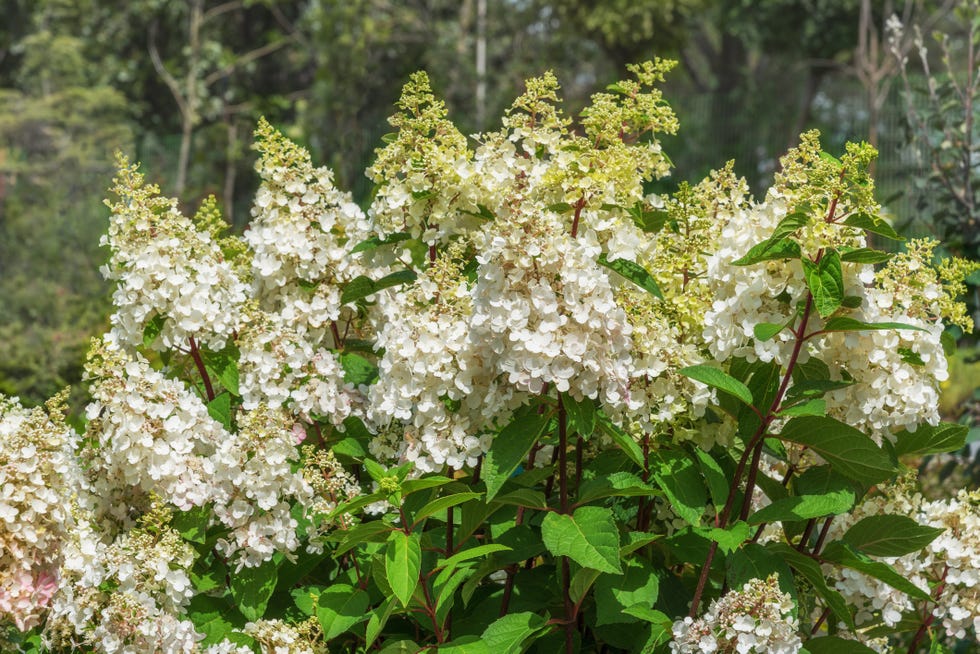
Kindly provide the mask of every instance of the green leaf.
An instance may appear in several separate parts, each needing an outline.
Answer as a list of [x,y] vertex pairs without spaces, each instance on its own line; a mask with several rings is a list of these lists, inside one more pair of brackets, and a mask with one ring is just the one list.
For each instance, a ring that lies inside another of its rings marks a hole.
[[616,259],[609,261],[604,253],[599,256],[597,261],[599,264],[610,269],[624,277],[646,291],[658,298],[663,299],[662,293],[654,278],[645,268],[634,262],[624,259]]
[[663,534],[657,534],[645,532],[634,531],[630,531],[625,534],[627,542],[620,547],[620,558],[624,559],[634,552],[649,544],[659,540],[663,538]]
[[876,561],[864,554],[855,550],[848,544],[839,541],[835,541],[828,544],[820,554],[822,560],[847,567],[871,576],[917,599],[924,600],[930,600],[929,592],[921,589],[884,562]]
[[924,366],[925,362],[917,352],[910,348],[902,347],[897,348],[897,352],[900,356],[902,361],[914,366]]
[[904,323],[896,322],[865,323],[849,317],[843,316],[838,316],[828,320],[821,331],[826,332],[851,331],[902,329],[906,330],[927,331],[924,328]]
[[641,603],[650,607],[656,602],[659,592],[659,578],[654,567],[642,559],[630,559],[622,576],[604,574],[600,576],[595,585],[594,597],[597,611],[596,626],[615,623],[634,622],[635,618],[624,613],[625,609]]
[[168,316],[157,313],[149,320],[144,328],[142,341],[145,348],[150,348],[162,332]]
[[394,610],[396,605],[396,598],[392,596],[386,599],[380,606],[371,611],[366,627],[365,637],[366,641],[365,646],[368,650],[381,633]]
[[365,276],[361,275],[356,277],[348,282],[344,287],[341,296],[341,303],[344,304],[355,302],[373,294],[377,291],[374,281]]
[[378,376],[378,371],[377,366],[362,356],[353,352],[344,352],[339,356],[341,365],[344,371],[344,381],[356,386],[365,385],[370,385]]
[[752,524],[759,524],[773,522],[790,522],[841,514],[850,511],[853,507],[856,499],[853,491],[844,489],[820,495],[810,495],[792,496],[777,500],[757,511],[748,518],[748,522]]
[[414,519],[414,524],[418,524],[423,520],[435,514],[440,513],[451,507],[482,497],[482,493],[476,492],[461,492],[437,498],[429,502],[416,512]]
[[757,323],[753,328],[753,333],[756,340],[763,342],[769,341],[773,338],[780,332],[787,327],[788,323],[779,324],[763,322],[761,323]]
[[903,430],[896,435],[895,448],[897,456],[920,456],[957,451],[965,446],[969,428],[965,425],[944,422],[934,426],[926,424],[919,425],[914,432]]
[[408,233],[400,232],[389,235],[383,240],[376,236],[363,241],[357,244],[350,250],[350,254],[355,254],[359,252],[366,251],[386,245],[392,244],[406,240],[411,237]]
[[805,380],[796,382],[790,387],[785,396],[786,400],[784,404],[793,404],[801,400],[821,397],[828,392],[841,389],[846,388],[854,384],[854,381],[841,381],[819,380],[815,379],[813,380]]
[[752,529],[747,522],[737,521],[724,529],[715,527],[705,528],[695,527],[694,532],[712,541],[717,542],[723,553],[729,553],[735,550],[750,538]]
[[419,654],[419,652],[423,651],[421,647],[413,641],[405,639],[388,643],[377,654]]
[[438,654],[495,654],[484,640],[476,636],[464,636],[438,646]]
[[868,248],[858,248],[842,252],[841,257],[842,261],[847,262],[863,264],[873,264],[884,263],[891,259],[894,255],[890,253]]
[[495,497],[493,501],[494,504],[505,505],[520,506],[528,508],[543,509],[548,509],[547,500],[542,492],[526,488],[519,488],[515,490]]
[[781,410],[778,415],[782,417],[807,416],[822,416],[826,415],[826,401],[821,398],[817,398],[808,400]]
[[210,417],[221,424],[226,430],[231,431],[232,427],[231,395],[227,392],[221,392],[214,399],[207,403],[207,409]]
[[772,260],[799,259],[802,253],[799,245],[796,241],[786,238],[776,240],[767,240],[754,246],[742,257],[732,262],[733,265],[742,266],[751,265],[762,262]]
[[546,515],[541,526],[541,535],[547,549],[555,556],[567,556],[582,566],[617,574],[622,572],[619,555],[619,533],[610,509],[588,506],[579,508],[570,516],[552,512]]
[[373,520],[356,525],[351,529],[344,532],[344,536],[339,544],[333,554],[335,558],[340,556],[357,546],[365,543],[374,542],[384,542],[395,528],[391,525],[381,520]]
[[394,594],[403,606],[408,606],[418,584],[422,555],[418,534],[407,535],[401,531],[395,531],[390,534],[385,554],[385,575]]
[[603,433],[610,437],[617,446],[635,463],[642,469],[646,469],[647,466],[643,451],[633,438],[623,430],[612,422],[610,418],[603,413],[599,411],[599,425]]
[[841,594],[828,585],[819,563],[784,543],[770,543],[766,548],[771,554],[780,558],[808,581],[814,590],[824,601],[838,619],[842,621],[851,629],[855,628],[853,617],[846,602]]
[[673,510],[682,518],[694,527],[699,527],[707,502],[705,488],[696,465],[685,453],[674,450],[661,450],[656,453],[652,469],[654,480],[666,495]]
[[829,417],[803,416],[790,419],[783,428],[779,438],[809,447],[822,457],[839,473],[868,485],[876,484],[892,477],[898,471],[889,456],[864,433],[850,426]]
[[454,481],[446,476],[430,476],[422,478],[405,480],[401,485],[401,491],[404,498],[416,492],[446,485]]
[[840,307],[844,297],[844,287],[840,256],[836,251],[830,250],[816,264],[806,259],[802,261],[805,277],[812,296],[814,305],[820,316],[825,318],[831,315]]
[[547,211],[559,214],[569,213],[573,211],[574,207],[570,204],[565,202],[558,202],[550,205],[546,207],[546,211]]
[[809,640],[805,644],[806,650],[811,654],[876,654],[874,650],[854,640],[850,640],[834,636],[826,636]]
[[187,615],[193,624],[197,632],[204,634],[205,638],[200,644],[204,646],[217,643],[232,636],[235,628],[240,628],[245,625],[239,613],[229,602],[205,595],[197,595],[191,599],[187,609]]
[[569,595],[574,603],[579,603],[582,598],[586,595],[594,583],[603,572],[590,568],[579,568],[572,577],[569,588]]
[[346,632],[353,626],[368,619],[370,615],[368,611],[370,600],[366,592],[344,584],[339,584],[324,589],[319,595],[316,614],[322,628],[324,639],[328,641]]
[[232,596],[235,600],[240,611],[248,620],[253,621],[262,618],[277,584],[277,567],[274,562],[268,561],[257,567],[245,567],[231,577],[230,588]]
[[391,273],[374,282],[375,292],[394,286],[413,283],[417,278],[417,274],[411,270],[406,269]]
[[713,503],[719,511],[724,505],[727,500],[729,486],[729,482],[725,473],[720,464],[707,452],[699,448],[694,448],[693,451],[698,460],[701,473],[707,483],[708,489]]
[[531,448],[544,431],[550,419],[549,413],[538,413],[538,405],[529,405],[518,410],[512,420],[494,439],[489,451],[483,460],[482,476],[487,488],[486,501],[492,500],[515,470],[525,461]]
[[838,169],[842,167],[842,162],[830,153],[824,151],[820,151],[819,156],[821,159],[835,165]]
[[238,350],[233,344],[229,345],[219,352],[213,352],[206,350],[202,350],[202,357],[206,369],[210,376],[219,380],[224,388],[234,395],[239,396],[239,383],[238,360],[240,355]]
[[657,490],[632,473],[624,472],[615,472],[583,483],[579,489],[578,504],[586,504],[600,498],[609,497],[639,497],[660,494]]
[[436,597],[436,621],[441,624],[449,615],[455,603],[456,591],[467,578],[473,574],[472,566],[465,566],[451,571],[447,568],[436,579],[433,585],[433,591]]
[[905,239],[896,232],[888,222],[883,219],[872,216],[866,213],[858,213],[847,217],[843,222],[843,224],[865,230],[885,237],[893,240],[904,241]]
[[642,202],[639,202],[629,213],[633,220],[634,224],[646,233],[656,233],[661,231],[669,219],[669,213],[664,210],[643,211],[642,206]]
[[867,555],[881,557],[897,557],[923,549],[944,532],[944,529],[925,526],[906,516],[898,515],[873,515],[862,519],[851,527],[843,537],[843,541]]
[[440,562],[436,567],[448,570],[457,566],[461,563],[476,558],[484,557],[495,552],[510,551],[510,547],[498,543],[492,544],[481,545],[458,552],[444,561]]
[[211,514],[210,509],[206,506],[194,507],[187,511],[182,511],[174,512],[171,522],[171,526],[178,531],[183,539],[189,542],[201,544],[206,543],[206,533]]
[[596,427],[596,413],[594,401],[586,397],[582,401],[578,401],[566,393],[561,393],[562,404],[567,414],[569,430],[587,439],[592,435]]
[[680,374],[732,395],[751,407],[753,401],[752,394],[748,387],[743,383],[726,373],[712,366],[702,364],[684,368],[679,371]]
[[524,650],[524,643],[549,628],[547,624],[548,617],[537,615],[531,612],[521,612],[506,615],[498,619],[487,627],[482,635],[482,639],[493,654],[521,654]]

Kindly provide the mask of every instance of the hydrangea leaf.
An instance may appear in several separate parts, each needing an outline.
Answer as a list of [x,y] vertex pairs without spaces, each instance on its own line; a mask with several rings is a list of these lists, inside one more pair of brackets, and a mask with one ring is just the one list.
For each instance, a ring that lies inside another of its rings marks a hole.
[[277,568],[274,562],[268,561],[256,567],[244,567],[231,578],[230,591],[240,611],[248,620],[253,621],[262,618],[277,584]]
[[394,610],[396,606],[396,598],[392,596],[386,599],[382,604],[372,610],[368,619],[365,631],[365,647],[369,649],[381,633]]
[[495,654],[521,654],[524,650],[525,642],[551,628],[547,625],[548,615],[541,616],[531,612],[521,612],[506,615],[498,619],[486,628],[481,637],[491,651]]
[[781,543],[770,543],[766,548],[770,554],[780,558],[810,583],[814,591],[821,597],[837,618],[842,621],[851,629],[855,628],[853,617],[846,602],[841,594],[828,585],[819,563],[810,557],[799,552],[787,544]]
[[822,560],[840,565],[861,572],[877,579],[907,594],[911,597],[922,600],[930,600],[929,592],[920,588],[900,574],[891,566],[883,562],[873,560],[866,555],[853,549],[848,543],[836,541],[828,544],[820,554]]
[[642,559],[634,558],[629,561],[622,576],[603,574],[596,580],[594,597],[597,611],[596,625],[630,622],[635,622],[636,618],[624,612],[627,608],[644,602],[648,607],[655,603],[659,593],[659,578],[654,567]]
[[655,454],[653,469],[653,477],[659,487],[663,490],[671,504],[671,508],[682,518],[694,527],[699,527],[707,501],[706,491],[697,466],[686,453],[673,450],[661,450]]
[[596,427],[596,412],[594,400],[586,397],[579,401],[564,392],[561,396],[562,404],[567,413],[569,429],[573,432],[586,439],[590,438]]
[[385,574],[392,591],[402,605],[407,607],[419,582],[419,574],[422,560],[421,547],[418,534],[408,535],[401,531],[393,531],[390,536],[385,552]]
[[143,331],[143,344],[145,348],[150,348],[162,332],[167,319],[166,315],[157,313],[147,323]]
[[732,395],[748,405],[752,405],[753,400],[752,393],[746,385],[723,371],[708,365],[701,364],[684,368],[679,371],[680,374]]
[[831,250],[816,263],[804,259],[802,263],[807,284],[813,298],[813,304],[820,316],[825,318],[831,315],[840,307],[844,297],[844,284],[840,256],[836,251]]
[[890,478],[897,472],[897,468],[887,453],[878,446],[866,434],[855,428],[829,417],[811,416],[802,416],[791,419],[783,428],[779,436],[783,440],[794,442],[811,448],[825,460],[838,472],[850,478],[868,485],[878,483]]
[[900,236],[888,222],[883,219],[872,216],[866,213],[856,213],[846,218],[843,222],[843,224],[865,230],[869,232],[883,236],[892,240],[905,241],[904,237]]
[[873,264],[884,263],[891,259],[894,255],[890,253],[870,248],[856,248],[847,250],[841,252],[841,260],[845,262],[864,264]]
[[744,266],[771,260],[799,259],[803,253],[797,241],[787,238],[777,240],[768,240],[754,246],[742,257],[732,262],[733,265]]
[[566,556],[582,566],[606,572],[620,574],[622,570],[619,554],[619,533],[611,510],[599,507],[580,507],[571,516],[552,512],[546,515],[541,526],[541,535],[547,549],[555,556]]
[[961,449],[965,445],[969,428],[965,425],[944,422],[934,426],[926,424],[919,425],[914,432],[903,430],[897,434],[894,446],[897,456],[906,456],[913,455],[918,456],[951,452]]
[[835,491],[831,491],[825,494],[792,496],[777,500],[757,511],[747,518],[750,524],[759,524],[772,522],[799,521],[844,513],[853,508],[855,501],[855,495],[852,490],[843,489]]
[[637,263],[624,259],[619,259],[609,260],[605,254],[601,254],[597,260],[599,264],[612,270],[658,298],[663,299],[663,295],[657,283],[654,278],[647,270]]
[[610,437],[617,446],[637,465],[641,468],[645,469],[647,464],[642,450],[633,438],[622,429],[614,423],[603,412],[598,412],[598,423],[603,433]]
[[370,600],[366,592],[343,584],[327,587],[319,596],[316,614],[322,628],[324,640],[328,641],[347,631],[356,624],[369,619],[368,609]]
[[486,501],[493,499],[513,473],[525,460],[531,448],[544,431],[550,419],[548,413],[539,413],[537,404],[524,407],[516,413],[513,419],[495,438],[483,462],[481,475],[486,485]]
[[921,525],[913,519],[903,515],[874,515],[863,518],[848,530],[842,538],[845,542],[867,555],[882,557],[897,557],[923,549],[945,531],[942,529]]
[[451,507],[482,497],[482,493],[476,492],[463,492],[444,496],[434,499],[423,506],[414,516],[415,525],[431,516],[442,512]]

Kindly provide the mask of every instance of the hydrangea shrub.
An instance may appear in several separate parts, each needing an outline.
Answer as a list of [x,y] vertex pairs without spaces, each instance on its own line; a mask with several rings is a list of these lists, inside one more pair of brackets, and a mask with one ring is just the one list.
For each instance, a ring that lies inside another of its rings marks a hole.
[[959,260],[933,261],[933,241],[909,242],[899,255],[873,249],[868,234],[900,239],[882,216],[867,170],[875,152],[852,144],[839,159],[821,151],[817,133],[805,133],[762,200],[751,199],[730,165],[667,196],[645,190],[671,170],[656,135],[677,130],[676,118],[656,87],[672,64],[657,60],[630,68],[633,77],[597,94],[576,125],[562,113],[554,76],[531,79],[496,131],[467,138],[455,128],[421,72],[408,82],[369,176],[378,186],[365,212],[300,148],[263,121],[255,134],[261,183],[244,236],[228,236],[213,200],[188,217],[122,157],[112,193],[106,274],[116,285],[110,331],[93,342],[85,370],[91,396],[83,434],[67,426],[64,396],[29,411],[10,398],[0,402],[0,610],[6,649],[41,652],[141,653],[499,652],[830,652],[939,651],[958,640],[977,641],[980,610],[980,500],[975,492],[928,502],[915,491],[915,458],[962,447],[966,428],[940,422],[936,399],[947,373],[945,325],[973,328],[957,298],[973,266]]

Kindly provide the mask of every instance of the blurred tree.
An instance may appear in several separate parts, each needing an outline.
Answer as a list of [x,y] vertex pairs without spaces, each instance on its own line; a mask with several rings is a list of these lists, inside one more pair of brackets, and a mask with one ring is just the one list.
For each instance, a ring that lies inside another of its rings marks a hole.
[[100,200],[112,170],[112,150],[131,147],[132,139],[125,97],[110,87],[94,83],[95,68],[83,58],[83,43],[75,37],[50,32],[39,19],[35,31],[18,42],[21,60],[13,87],[0,89],[0,306],[0,392],[21,396],[27,403],[39,403],[67,384],[78,382],[88,338],[102,323],[108,310],[106,288],[97,270],[102,257],[98,250],[99,235],[104,231],[106,212]]

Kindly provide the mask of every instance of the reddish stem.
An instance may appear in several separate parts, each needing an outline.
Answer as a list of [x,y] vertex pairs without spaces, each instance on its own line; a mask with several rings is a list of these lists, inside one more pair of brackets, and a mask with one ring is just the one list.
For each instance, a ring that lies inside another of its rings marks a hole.
[[215,399],[215,395],[212,384],[201,355],[200,350],[193,336],[188,338],[191,349],[191,355],[194,361],[198,371],[203,381],[209,403]]

